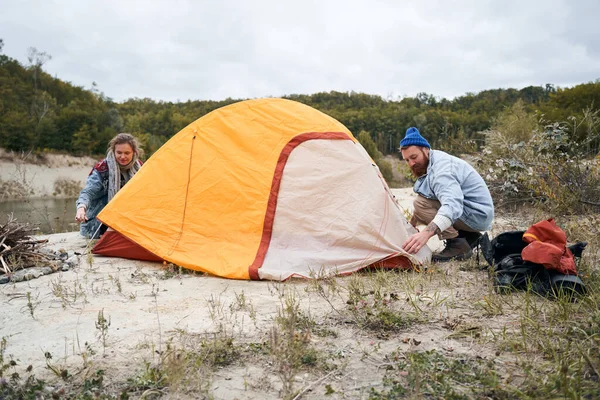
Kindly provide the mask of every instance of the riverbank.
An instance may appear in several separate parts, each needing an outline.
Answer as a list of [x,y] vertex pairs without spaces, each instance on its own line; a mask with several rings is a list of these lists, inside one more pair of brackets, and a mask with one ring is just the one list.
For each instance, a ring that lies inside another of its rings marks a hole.
[[[85,184],[86,179],[95,163],[102,157],[95,158],[86,156],[80,157],[64,154],[55,154],[49,153],[42,155],[24,154],[8,152],[0,147],[0,202],[33,199],[56,198],[76,198]],[[393,180],[390,184],[391,187],[410,186],[409,182],[404,175],[403,169],[398,166],[402,162],[397,156],[387,155],[384,159],[392,165]]]
[[36,156],[29,154],[17,154],[0,149],[0,202],[4,201],[45,198],[63,198],[76,197],[83,186],[90,171],[97,160],[91,157],[79,157],[63,154],[46,154],[42,156]]

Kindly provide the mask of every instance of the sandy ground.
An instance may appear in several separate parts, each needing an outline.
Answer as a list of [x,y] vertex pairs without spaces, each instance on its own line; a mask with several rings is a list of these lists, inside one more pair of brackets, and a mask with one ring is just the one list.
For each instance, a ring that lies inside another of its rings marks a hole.
[[[6,338],[6,356],[17,360],[21,373],[27,365],[32,365],[34,374],[59,387],[66,384],[53,373],[51,369],[66,369],[72,377],[69,384],[89,378],[99,369],[106,371],[105,385],[119,384],[144,372],[145,365],[158,365],[168,347],[226,331],[234,337],[238,345],[248,350],[265,344],[283,306],[284,293],[294,293],[303,309],[319,326],[336,332],[335,337],[311,337],[310,343],[329,355],[337,371],[321,381],[326,371],[301,371],[293,377],[296,390],[309,388],[302,398],[322,398],[326,384],[337,389],[330,398],[368,398],[371,387],[381,387],[386,354],[397,349],[409,350],[418,346],[423,350],[434,349],[451,354],[462,353],[490,358],[491,350],[474,340],[460,340],[449,335],[448,320],[470,321],[476,324],[484,318],[473,314],[471,296],[480,297],[489,290],[487,272],[465,272],[452,265],[441,286],[423,274],[413,273],[397,275],[400,297],[415,298],[429,314],[426,321],[400,333],[382,336],[366,332],[345,321],[334,308],[345,309],[346,303],[342,297],[330,304],[314,292],[312,282],[305,280],[293,280],[286,283],[237,281],[196,274],[174,272],[163,264],[86,255],[88,243],[75,232],[50,235],[48,247],[82,254],[75,268],[22,282],[0,285],[0,338]],[[273,361],[264,357],[246,358],[228,367],[217,369],[207,380],[208,393],[216,399],[248,398],[260,399],[281,398],[282,382],[274,371]],[[40,196],[51,194],[54,180],[62,177],[83,182],[95,160],[56,156],[49,165],[41,165],[0,161],[0,179],[26,179]],[[410,188],[392,190],[403,208],[410,209],[414,195]],[[104,337],[98,326],[99,312],[110,322]],[[509,315],[486,323],[500,327],[512,323]],[[435,238],[430,241],[431,250],[440,249],[441,243]],[[352,277],[340,277],[338,282],[343,286],[351,282]],[[456,304],[442,311],[442,305],[448,298]],[[179,393],[171,392],[167,397],[187,397]]]
[[[82,254],[76,267],[28,281],[0,285],[0,339],[7,341],[4,359],[17,360],[17,371],[26,377],[25,368],[30,365],[35,376],[46,380],[54,389],[79,387],[101,369],[105,372],[104,388],[117,396],[128,380],[146,376],[150,367],[168,368],[167,355],[175,349],[201,349],[203,339],[230,336],[241,353],[232,364],[194,375],[188,370],[194,381],[182,390],[172,386],[162,392],[151,392],[169,398],[262,399],[283,398],[283,381],[277,369],[277,357],[264,351],[291,294],[295,298],[302,314],[314,322],[313,335],[307,338],[306,345],[318,349],[327,366],[299,369],[292,377],[294,391],[306,399],[364,399],[369,398],[372,389],[385,391],[384,376],[389,373],[390,357],[403,357],[411,352],[428,350],[469,363],[481,361],[493,366],[500,374],[516,367],[517,373],[509,372],[503,377],[507,382],[524,377],[518,366],[518,358],[492,343],[519,327],[519,295],[502,298],[495,297],[488,274],[476,259],[439,266],[431,265],[421,272],[359,273],[325,282],[295,279],[285,283],[237,281],[183,272],[163,264],[87,255],[88,243],[77,232],[48,235],[48,248]],[[401,310],[402,315],[416,315],[420,320],[398,331],[372,332],[354,323],[348,312],[350,287],[364,285],[366,299],[372,299],[369,290],[375,285],[386,288],[390,306]],[[15,163],[0,159],[0,180],[24,175],[39,195],[50,193],[54,181],[60,177],[84,180],[95,160],[74,160],[65,157],[47,165]],[[491,235],[528,226],[527,218],[509,220],[497,217]],[[414,194],[410,188],[392,190],[403,208],[410,210]],[[103,334],[99,321],[100,312],[110,322]],[[329,287],[340,287],[339,295],[323,296]],[[66,380],[60,379],[54,371],[67,370],[70,377]],[[435,237],[429,243],[432,250],[440,249],[441,243]],[[142,389],[130,396],[146,398],[149,393]],[[528,299],[539,303],[543,299]]]
[[[163,264],[121,259],[85,256],[87,241],[74,232],[46,236],[49,240],[48,248],[82,254],[78,266],[72,270],[51,274],[29,281],[0,285],[0,336],[7,339],[7,354],[17,359],[22,367],[32,364],[35,376],[53,378],[44,355],[51,353],[50,366],[69,369],[70,374],[82,378],[100,368],[107,369],[109,378],[116,380],[134,374],[142,368],[145,362],[157,362],[159,354],[178,333],[205,335],[215,331],[222,323],[242,341],[263,343],[281,306],[279,291],[282,285],[271,282],[236,281],[194,274],[171,274]],[[272,376],[263,382],[269,370],[269,365],[245,365],[218,372],[211,382],[210,392],[217,398],[278,398],[278,379]],[[369,365],[355,360],[363,350],[369,352],[370,339],[349,328],[340,331],[339,337],[328,344],[332,351],[352,353],[349,363],[359,363],[347,389],[351,399],[366,396],[371,380],[382,379],[362,374]],[[325,301],[307,293],[310,282],[295,279],[285,285],[300,294],[302,306],[317,318],[329,319],[333,309]],[[410,207],[413,195],[411,189],[393,189],[403,206]],[[111,322],[104,341],[97,326],[99,311]],[[244,297],[256,313],[252,319],[248,310],[228,313]],[[296,376],[296,386],[306,386],[314,377],[307,375]],[[389,347],[397,346],[398,342],[377,341]],[[418,336],[430,335],[423,326]],[[459,346],[445,340],[440,346]],[[440,246],[439,241],[432,240],[433,247]],[[76,175],[75,167],[70,172]]]

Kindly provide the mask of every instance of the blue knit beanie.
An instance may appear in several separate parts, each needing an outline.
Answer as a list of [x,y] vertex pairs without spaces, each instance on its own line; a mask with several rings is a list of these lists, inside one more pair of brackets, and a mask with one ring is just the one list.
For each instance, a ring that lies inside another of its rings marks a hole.
[[426,139],[421,136],[417,128],[411,127],[407,129],[405,137],[400,141],[400,148],[409,146],[413,146],[413,145],[422,147],[431,148],[429,144]]

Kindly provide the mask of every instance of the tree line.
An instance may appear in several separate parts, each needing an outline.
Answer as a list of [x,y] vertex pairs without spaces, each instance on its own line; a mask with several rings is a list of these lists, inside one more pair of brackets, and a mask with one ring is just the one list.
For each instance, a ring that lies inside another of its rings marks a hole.
[[[244,99],[227,99],[219,101],[204,101],[168,102],[149,99],[132,98],[119,103],[99,91],[95,83],[89,90],[45,73],[43,65],[52,59],[50,55],[32,48],[28,50],[28,63],[24,64],[2,53],[3,42],[0,38],[0,147],[16,151],[56,151],[84,155],[99,155],[104,153],[109,140],[118,132],[129,132],[140,138],[148,153],[152,153],[181,129],[212,110]],[[395,153],[400,140],[409,126],[416,126],[434,147],[449,149],[453,144],[463,146],[462,150],[477,151],[483,143],[483,132],[490,128],[500,113],[518,102],[522,103],[524,110],[549,123],[562,121],[600,107],[600,80],[565,88],[556,87],[551,84],[514,89],[495,89],[466,94],[450,100],[422,92],[413,97],[385,99],[377,95],[353,92],[325,92],[308,95],[292,94],[283,97],[309,105],[337,119],[363,141],[371,139],[379,154]],[[579,126],[572,130],[573,140],[584,141],[587,136],[585,127]]]

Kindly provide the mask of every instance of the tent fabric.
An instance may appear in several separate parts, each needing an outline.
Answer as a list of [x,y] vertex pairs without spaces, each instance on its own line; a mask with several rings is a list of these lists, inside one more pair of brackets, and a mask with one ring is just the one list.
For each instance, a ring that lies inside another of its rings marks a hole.
[[102,236],[100,240],[96,244],[93,249],[93,253],[109,256],[131,259],[149,261],[163,261],[163,259],[153,254],[112,229],[108,229]]
[[[260,279],[284,280],[292,276],[320,276],[325,271],[335,271],[341,274],[351,272],[395,254],[402,253],[401,246],[406,238],[406,232],[412,228],[400,213],[393,213],[394,201],[362,146],[352,141],[312,140],[304,142],[294,150],[287,161],[284,174],[280,184],[276,215],[273,221],[272,234],[264,260],[259,260],[260,269],[256,271]],[[302,262],[304,274],[299,273],[298,266]],[[327,159],[327,164],[321,161]]]
[[[104,209],[98,218],[125,238],[158,258],[183,267],[233,279],[286,279],[290,277],[348,273],[375,263],[399,257],[406,259],[411,265],[426,262],[431,254],[428,248],[413,256],[404,253],[400,246],[414,230],[406,221],[376,166],[346,127],[331,117],[303,104],[283,99],[259,99],[240,102],[215,110],[189,125],[164,144]],[[107,248],[94,247],[95,254],[107,254]]]

